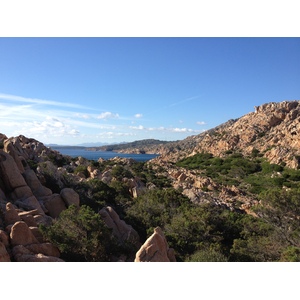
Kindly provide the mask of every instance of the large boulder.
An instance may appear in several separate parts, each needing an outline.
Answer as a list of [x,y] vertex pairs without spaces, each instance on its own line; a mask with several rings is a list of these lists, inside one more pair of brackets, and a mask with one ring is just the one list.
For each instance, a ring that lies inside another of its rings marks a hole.
[[20,245],[26,245],[39,243],[37,239],[35,237],[26,223],[22,221],[19,221],[14,224],[11,229],[10,236],[11,245],[13,246]]
[[61,190],[60,195],[66,206],[69,207],[70,205],[74,205],[78,207],[79,207],[80,201],[80,199],[78,193],[73,190],[74,189],[69,188],[65,188]]
[[61,212],[67,208],[63,200],[59,194],[54,194],[45,199],[44,201],[44,205],[48,211],[49,215],[53,218],[57,218],[60,214]]
[[13,144],[10,139],[9,139],[4,142],[4,151],[11,155],[15,161],[16,164],[19,169],[19,170],[22,174],[24,171],[24,167],[22,161],[19,156]]
[[112,207],[108,206],[103,208],[99,211],[99,213],[107,226],[108,227],[112,229],[113,234],[117,239],[120,243],[129,242],[130,242],[138,248],[141,246],[140,239],[140,238],[137,232],[133,229],[131,225],[126,224],[125,221],[121,220],[119,216],[114,210]]
[[136,254],[135,262],[176,262],[175,254],[173,249],[169,247],[165,237],[160,227],[156,227],[153,234],[149,237]]
[[26,186],[27,185],[21,173],[12,156],[2,150],[0,150],[0,175],[5,186],[7,190],[8,191],[12,191],[17,188],[22,186]]
[[23,174],[24,177],[26,182],[32,191],[35,197],[38,198],[48,196],[52,194],[52,191],[48,188],[42,185],[35,173],[32,169],[27,169]]
[[6,208],[4,220],[6,226],[11,225],[19,221],[21,221],[21,218],[20,218],[16,209],[12,203],[8,202],[6,205]]

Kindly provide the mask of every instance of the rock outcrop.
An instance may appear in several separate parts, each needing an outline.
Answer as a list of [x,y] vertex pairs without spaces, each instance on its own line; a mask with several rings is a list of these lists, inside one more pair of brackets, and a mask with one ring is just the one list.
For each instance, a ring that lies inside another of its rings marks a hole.
[[6,210],[4,214],[4,219],[5,231],[0,229],[0,262],[8,261],[27,262],[35,262],[41,261],[46,262],[55,261],[59,262],[64,260],[59,259],[60,253],[57,247],[44,241],[43,237],[38,228],[37,225],[39,223],[38,218],[41,217],[38,210],[24,211],[17,208],[12,203],[8,202],[6,205]]
[[[23,136],[8,139],[5,135],[0,134],[0,140],[3,146],[0,150],[0,261],[63,261],[59,258],[60,254],[56,247],[49,243],[45,243],[42,235],[38,228],[39,224],[51,225],[53,221],[66,206],[64,201],[78,203],[75,193],[70,199],[71,190],[67,194],[63,200],[59,194],[53,194],[51,190],[42,184],[34,171],[28,166],[28,161],[33,161],[34,163],[48,161],[51,156],[55,160],[62,159],[62,155],[54,152],[46,147],[41,143],[32,139],[28,139]],[[59,198],[61,206],[57,205],[57,201],[52,200]]]
[[78,193],[76,193],[73,189],[69,188],[63,188],[60,193],[60,197],[61,197],[67,207],[71,206],[69,205],[74,205],[78,207],[79,207],[80,203],[80,199]]
[[131,225],[126,224],[125,221],[121,220],[119,216],[114,210],[112,207],[106,206],[108,207],[102,208],[99,212],[99,213],[107,226],[107,227],[112,229],[113,234],[121,244],[124,244],[125,242],[129,242],[138,248],[141,246],[140,239],[140,238],[137,232],[133,229]]
[[156,227],[153,234],[149,237],[136,254],[135,262],[176,262],[175,254],[173,249],[169,247],[166,239],[160,227]]

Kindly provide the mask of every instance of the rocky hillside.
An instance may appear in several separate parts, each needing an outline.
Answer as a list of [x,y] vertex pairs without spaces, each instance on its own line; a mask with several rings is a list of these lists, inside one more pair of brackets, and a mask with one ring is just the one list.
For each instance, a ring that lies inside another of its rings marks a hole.
[[158,166],[157,169],[163,169],[162,175],[168,177],[171,181],[174,188],[181,191],[195,203],[206,202],[211,202],[228,206],[232,208],[236,207],[249,212],[249,208],[258,203],[257,195],[246,192],[252,189],[243,187],[250,184],[243,182],[243,177],[238,180],[229,180],[223,176],[223,181],[206,175],[203,171],[188,169],[178,165],[178,162],[201,153],[209,153],[213,156],[225,159],[232,154],[238,154],[246,158],[258,157],[267,161],[271,164],[279,165],[287,168],[298,169],[300,161],[300,101],[285,101],[278,103],[269,103],[256,107],[254,112],[245,115],[238,119],[231,120],[199,135],[191,136],[181,141],[172,143],[166,145],[162,145],[159,151],[160,156],[152,160],[151,163]]
[[[112,170],[119,165],[130,164],[131,160],[114,159],[106,163],[99,169],[101,162],[93,162],[80,157],[73,159],[50,149],[38,141],[22,136],[9,138],[0,133],[0,262],[63,262],[59,248],[47,240],[41,229],[43,227],[44,231],[54,225],[58,226],[57,219],[65,212],[69,211],[85,218],[87,223],[79,228],[67,219],[61,230],[68,233],[72,236],[79,230],[76,240],[80,240],[85,230],[92,230],[85,227],[97,218],[99,227],[93,228],[96,232],[102,229],[104,233],[109,229],[106,238],[111,247],[119,249],[117,253],[107,249],[108,255],[97,256],[100,260],[115,261],[171,261],[175,261],[174,255],[169,259],[168,254],[170,250],[163,234],[158,227],[155,231],[152,238],[143,246],[138,233],[120,217],[112,207],[104,204],[96,205],[97,214],[80,206],[93,200],[96,185],[104,198],[106,193],[112,197],[116,191],[105,184],[114,181],[119,174],[120,169]],[[126,183],[128,197],[136,197],[142,192],[147,189],[146,185],[137,178],[126,178]],[[81,246],[89,250],[80,257],[96,257],[92,253],[96,251],[96,244],[90,248],[82,242]],[[154,246],[156,250],[156,256],[148,254]],[[130,244],[131,250],[124,250],[125,245]],[[106,203],[115,203],[113,199],[108,199]],[[65,232],[60,239],[67,238]],[[59,233],[54,229],[54,236]],[[75,191],[77,186],[79,193]],[[122,248],[126,254],[122,253]]]
[[300,101],[284,101],[277,103],[273,102],[254,107],[255,111],[247,114],[237,119],[229,121],[199,135],[189,137],[182,141],[162,146],[160,152],[161,155],[160,160],[171,161],[176,162],[177,160],[203,151],[211,153],[216,156],[224,156],[231,151],[236,152],[238,151],[246,155],[250,155],[254,150],[260,153],[272,163],[280,164],[282,163],[291,168],[298,168],[299,164],[300,152],[299,148],[300,144]]

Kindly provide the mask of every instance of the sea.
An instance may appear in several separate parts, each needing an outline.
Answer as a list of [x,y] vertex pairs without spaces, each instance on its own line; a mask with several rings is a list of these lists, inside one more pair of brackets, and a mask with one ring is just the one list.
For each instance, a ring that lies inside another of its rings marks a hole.
[[107,160],[116,157],[120,157],[124,158],[133,159],[140,162],[144,162],[152,159],[157,157],[159,155],[155,154],[131,154],[119,153],[111,151],[89,151],[83,148],[53,147],[52,145],[51,149],[58,151],[63,155],[67,155],[72,157],[76,157],[80,156],[90,160],[94,160],[96,161],[100,158]]

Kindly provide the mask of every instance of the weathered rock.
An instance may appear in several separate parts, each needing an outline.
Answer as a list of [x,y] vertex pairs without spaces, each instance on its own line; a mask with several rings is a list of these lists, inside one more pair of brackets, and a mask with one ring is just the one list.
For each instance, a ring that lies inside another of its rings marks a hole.
[[0,133],[0,142],[2,142],[3,143],[7,138],[8,137],[4,134]]
[[12,226],[10,234],[11,245],[13,246],[20,245],[26,245],[38,243],[37,239],[34,236],[29,228],[25,222],[21,221],[17,222]]
[[0,176],[5,187],[5,190],[15,204],[17,200],[24,204],[23,205],[32,209],[35,208],[40,210],[40,213],[43,213],[43,211],[37,200],[33,195],[31,189],[28,187],[26,182],[15,162],[13,158],[8,154],[0,149]]
[[60,195],[56,194],[51,195],[53,196],[48,196],[50,197],[46,200],[44,200],[44,204],[49,214],[52,218],[57,218],[61,212],[67,208],[65,204]]
[[135,262],[175,262],[176,260],[173,249],[169,247],[165,237],[160,227],[156,227],[153,234],[149,237],[136,254]]
[[41,254],[36,254],[32,255],[25,255],[21,256],[16,259],[19,262],[65,262],[61,259],[56,257],[48,256]]
[[0,242],[2,242],[6,248],[7,247],[9,246],[9,238],[5,231],[1,230],[0,231]]
[[31,232],[39,243],[44,243],[45,241],[43,236],[38,227],[33,226],[29,226],[29,228]]
[[15,246],[12,250],[13,256],[16,262],[64,262],[63,260],[57,257],[49,256],[45,255],[41,253],[35,254],[24,246],[22,245],[17,245],[19,246]]
[[33,196],[33,195],[29,197],[24,199],[19,199],[14,202],[19,207],[25,210],[32,210],[37,209],[39,213],[40,214],[44,214],[44,210],[43,209],[38,201],[35,196]]
[[111,172],[112,171],[108,170],[104,172],[103,172],[100,178],[100,180],[107,184],[109,184],[111,182],[112,178]]
[[17,188],[22,186],[26,186],[27,185],[23,177],[20,172],[20,171],[13,158],[7,153],[2,150],[0,150],[0,175],[5,186],[7,190],[8,191],[12,191]]
[[47,184],[47,177],[50,173],[52,179],[59,188],[60,189],[64,188],[63,178],[65,171],[63,168],[58,168],[54,165],[52,161],[49,161],[49,158],[45,157],[44,159],[43,157],[43,164],[38,166],[36,170],[38,179],[39,179],[42,185],[46,186]]
[[146,192],[146,188],[144,184],[140,179],[136,178],[132,178],[130,179],[124,178],[123,181],[125,180],[129,187],[129,191],[132,197],[135,198],[136,198]]
[[12,193],[9,194],[9,197],[14,201],[20,200],[21,201],[25,199],[29,198],[33,196],[33,194],[30,188],[26,185],[22,186],[21,186],[14,189]]
[[10,257],[6,249],[5,245],[1,242],[0,243],[0,262],[11,262]]
[[20,172],[23,173],[24,171],[24,167],[22,163],[22,161],[19,157],[19,156],[12,143],[10,139],[7,139],[4,143],[4,151],[12,156]]
[[22,216],[21,219],[23,221],[27,224],[28,227],[32,226],[33,227],[37,227],[37,225],[36,221],[32,215],[25,215],[27,216]]
[[66,206],[68,207],[73,204],[74,205],[78,207],[79,207],[80,203],[80,199],[78,193],[73,190],[74,189],[69,188],[65,188],[61,190],[60,195]]
[[52,191],[48,188],[42,185],[40,181],[38,179],[34,171],[30,169],[27,169],[23,174],[24,177],[26,182],[32,191],[35,197],[38,198],[52,195]]
[[35,209],[34,210],[26,211],[22,211],[18,212],[19,217],[21,218],[29,215],[34,216],[38,214],[39,214],[39,210]]
[[53,218],[49,216],[45,215],[34,215],[34,218],[37,224],[40,225],[51,226],[53,223]]
[[25,246],[26,249],[35,254],[43,254],[47,256],[58,257],[60,257],[60,253],[57,247],[56,247],[50,243],[42,243],[40,244],[33,244]]
[[6,226],[7,226],[15,223],[22,220],[20,218],[16,209],[12,203],[8,202],[6,205],[5,220],[4,219]]
[[140,238],[137,232],[133,229],[131,225],[126,224],[125,221],[124,221],[120,219],[118,214],[114,211],[112,207],[106,206],[108,207],[102,208],[99,212],[99,213],[107,226],[113,230],[113,233],[120,243],[124,243],[126,241],[130,242],[136,246],[136,247],[140,247],[141,243],[140,242]]

